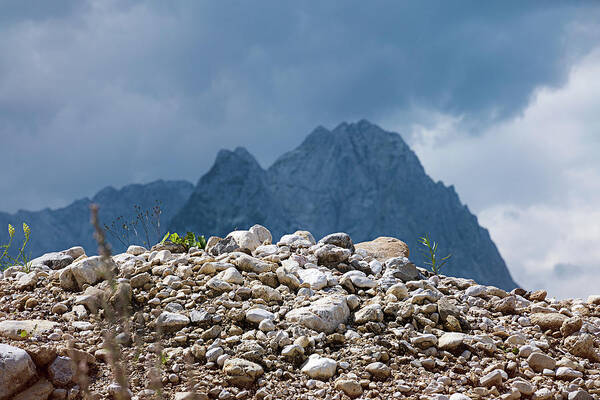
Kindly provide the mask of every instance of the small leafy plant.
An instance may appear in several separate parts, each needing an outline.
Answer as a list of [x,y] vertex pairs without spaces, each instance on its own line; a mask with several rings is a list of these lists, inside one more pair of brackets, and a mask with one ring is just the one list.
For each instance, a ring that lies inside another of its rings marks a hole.
[[179,234],[167,232],[160,243],[163,244],[167,239],[173,243],[180,244],[184,246],[187,252],[191,247],[196,247],[202,249],[206,248],[206,240],[203,235],[196,237],[195,233],[191,232],[187,232],[185,236],[180,236]]
[[430,266],[432,272],[436,275],[440,274],[441,269],[448,261],[452,257],[451,253],[441,259],[437,254],[438,243],[431,240],[428,234],[423,237],[419,237],[419,242],[427,249],[422,251],[426,259],[425,264]]
[[13,258],[8,253],[10,247],[14,238],[15,232],[15,228],[10,224],[8,224],[9,239],[8,243],[4,245],[0,245],[0,249],[4,249],[0,255],[0,270],[3,270],[13,265],[18,265],[22,264],[25,268],[25,272],[29,272],[29,262],[30,260],[25,253],[25,248],[29,240],[31,231],[29,226],[23,221],[22,227],[24,235],[24,239],[17,256]]

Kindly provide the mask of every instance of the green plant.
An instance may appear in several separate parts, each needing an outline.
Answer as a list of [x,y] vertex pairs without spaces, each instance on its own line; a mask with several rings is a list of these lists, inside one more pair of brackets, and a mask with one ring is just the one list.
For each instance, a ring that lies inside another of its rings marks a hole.
[[29,226],[23,221],[22,227],[24,235],[24,239],[22,244],[16,257],[11,257],[8,253],[10,247],[14,238],[15,232],[15,228],[10,224],[8,224],[9,242],[5,245],[0,245],[0,249],[4,249],[0,257],[0,270],[4,270],[10,266],[22,264],[26,272],[29,272],[29,263],[30,259],[25,254],[25,248],[30,238],[31,231]]
[[450,254],[442,258],[437,255],[438,243],[431,240],[428,234],[423,237],[419,237],[419,242],[427,249],[422,251],[426,259],[425,264],[430,266],[433,273],[436,275],[440,274],[441,269],[448,261],[452,255]]
[[198,237],[192,232],[187,232],[185,236],[179,236],[179,234],[167,232],[160,243],[163,244],[167,239],[173,243],[180,244],[185,247],[186,251],[193,247],[197,247],[203,250],[206,246],[206,238],[202,235]]

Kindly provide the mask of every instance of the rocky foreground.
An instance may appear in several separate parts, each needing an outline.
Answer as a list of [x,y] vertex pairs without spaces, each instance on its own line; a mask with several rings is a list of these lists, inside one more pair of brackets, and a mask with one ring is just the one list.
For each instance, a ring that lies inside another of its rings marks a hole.
[[87,257],[81,246],[35,259],[29,272],[13,266],[5,271],[0,282],[0,399],[49,399],[109,398],[123,394],[135,399],[336,399],[359,398],[396,399],[600,399],[600,358],[595,337],[600,333],[600,298],[557,300],[545,297],[547,292],[516,289],[509,293],[496,287],[479,285],[472,280],[434,275],[410,263],[407,245],[393,237],[355,244],[346,233],[333,233],[316,242],[310,232],[300,231],[283,237],[274,245],[269,230],[257,225],[246,231],[231,232],[225,239],[210,238],[206,251],[167,243],[148,250],[136,245],[106,262],[98,256]]

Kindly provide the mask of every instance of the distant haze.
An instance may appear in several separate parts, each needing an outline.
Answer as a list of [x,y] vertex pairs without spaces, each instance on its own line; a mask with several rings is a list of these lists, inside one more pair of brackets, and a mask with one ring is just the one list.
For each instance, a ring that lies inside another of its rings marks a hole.
[[600,121],[600,6],[599,2],[481,2],[475,1],[443,2],[350,1],[341,7],[331,3],[299,2],[95,1],[66,0],[23,2],[0,0],[0,156],[0,211],[65,206],[75,199],[92,196],[103,187],[149,182],[159,178],[195,181],[209,169],[219,149],[244,146],[267,168],[278,155],[297,146],[316,124],[332,129],[341,121],[368,119],[387,130],[399,132],[418,155],[428,174],[456,187],[456,191],[490,233],[518,283],[547,288],[556,295],[577,295],[600,288]]

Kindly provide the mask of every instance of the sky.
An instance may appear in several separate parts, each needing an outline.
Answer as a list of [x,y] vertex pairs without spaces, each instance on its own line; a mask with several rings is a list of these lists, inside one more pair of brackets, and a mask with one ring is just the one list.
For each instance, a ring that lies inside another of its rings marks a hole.
[[560,297],[600,293],[600,39],[600,3],[593,1],[556,2],[404,1],[347,1],[342,8],[333,2],[157,1],[66,0],[19,2],[0,0],[0,163],[0,210],[7,212],[62,207],[79,198],[91,196],[104,186],[149,182],[156,179],[184,179],[194,182],[209,169],[219,149],[245,146],[266,168],[281,154],[297,146],[316,125],[328,127],[365,118],[387,130],[399,132],[414,150],[432,178],[454,185],[461,198],[489,230],[516,281],[526,288],[547,288],[550,294]]

